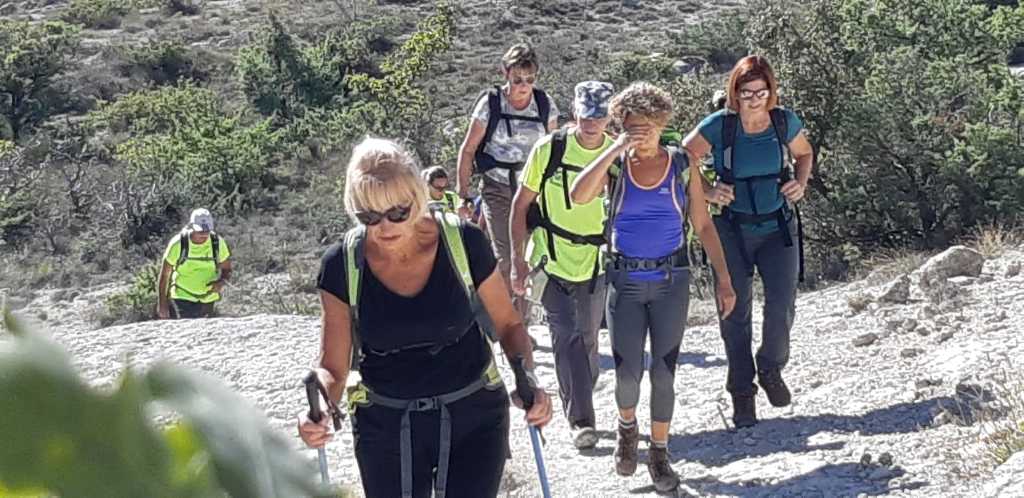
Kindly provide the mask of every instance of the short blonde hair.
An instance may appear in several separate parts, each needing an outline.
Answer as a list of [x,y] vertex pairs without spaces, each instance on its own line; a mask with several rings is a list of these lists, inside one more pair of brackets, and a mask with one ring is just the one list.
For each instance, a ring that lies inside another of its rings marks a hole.
[[673,110],[672,98],[668,92],[652,84],[643,81],[633,83],[612,98],[609,105],[611,115],[615,123],[622,127],[629,115],[640,115],[662,127],[667,125],[672,116]]
[[418,165],[412,154],[399,144],[390,140],[367,137],[354,148],[347,167],[344,201],[346,211],[354,220],[356,212],[367,211],[383,212],[395,206],[410,206],[412,219],[425,214],[427,194],[424,183],[420,178]]

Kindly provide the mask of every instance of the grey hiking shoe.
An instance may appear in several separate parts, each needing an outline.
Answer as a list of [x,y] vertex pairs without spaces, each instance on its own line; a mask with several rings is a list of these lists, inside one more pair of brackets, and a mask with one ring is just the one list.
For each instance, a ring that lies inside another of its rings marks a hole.
[[757,423],[755,390],[745,393],[731,393],[733,408],[733,421],[736,428],[752,427]]
[[758,383],[764,390],[771,404],[776,407],[781,407],[788,406],[791,402],[791,393],[782,378],[780,370],[775,369],[771,370],[758,370]]
[[591,449],[595,447],[598,441],[598,436],[596,431],[593,427],[585,426],[578,427],[574,427],[572,431],[574,446],[579,450]]
[[649,452],[648,470],[656,490],[660,493],[664,493],[672,491],[676,489],[679,483],[679,477],[670,464],[667,448],[662,448],[651,446]]
[[617,446],[614,452],[614,456],[616,471],[620,476],[630,476],[635,473],[638,463],[638,446],[639,438],[638,425],[634,424],[631,428],[624,428],[620,425],[618,428]]

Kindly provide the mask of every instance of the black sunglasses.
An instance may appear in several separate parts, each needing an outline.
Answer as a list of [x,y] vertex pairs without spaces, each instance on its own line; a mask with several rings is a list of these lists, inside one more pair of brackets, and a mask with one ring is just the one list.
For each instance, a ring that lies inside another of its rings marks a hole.
[[373,226],[378,224],[386,218],[393,223],[401,223],[406,221],[409,217],[411,213],[411,206],[395,206],[382,213],[375,211],[366,211],[356,212],[355,215],[359,222],[367,226]]

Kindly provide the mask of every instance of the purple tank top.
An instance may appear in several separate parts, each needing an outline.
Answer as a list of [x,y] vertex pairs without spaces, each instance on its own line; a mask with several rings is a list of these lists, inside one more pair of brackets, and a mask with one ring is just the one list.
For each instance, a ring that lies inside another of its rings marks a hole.
[[[650,188],[641,187],[634,182],[628,166],[624,166],[621,178],[623,191],[618,201],[619,205],[613,222],[611,243],[614,251],[629,257],[655,259],[670,255],[684,245],[683,222],[686,203],[686,192],[680,188],[675,179],[675,168],[667,164],[667,172],[661,182]],[[665,272],[657,270],[630,271],[630,277],[639,280],[655,280],[665,278]]]

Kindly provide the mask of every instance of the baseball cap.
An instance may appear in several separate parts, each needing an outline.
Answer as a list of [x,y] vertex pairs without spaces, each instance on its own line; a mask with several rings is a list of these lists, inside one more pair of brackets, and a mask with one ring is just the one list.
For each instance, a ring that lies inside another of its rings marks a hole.
[[190,226],[192,230],[203,232],[211,232],[214,228],[214,220],[208,209],[200,208],[192,211],[190,218]]
[[614,88],[611,83],[596,81],[585,81],[576,85],[575,90],[574,107],[575,115],[580,118],[588,119],[603,118],[608,115],[608,104],[614,92]]

